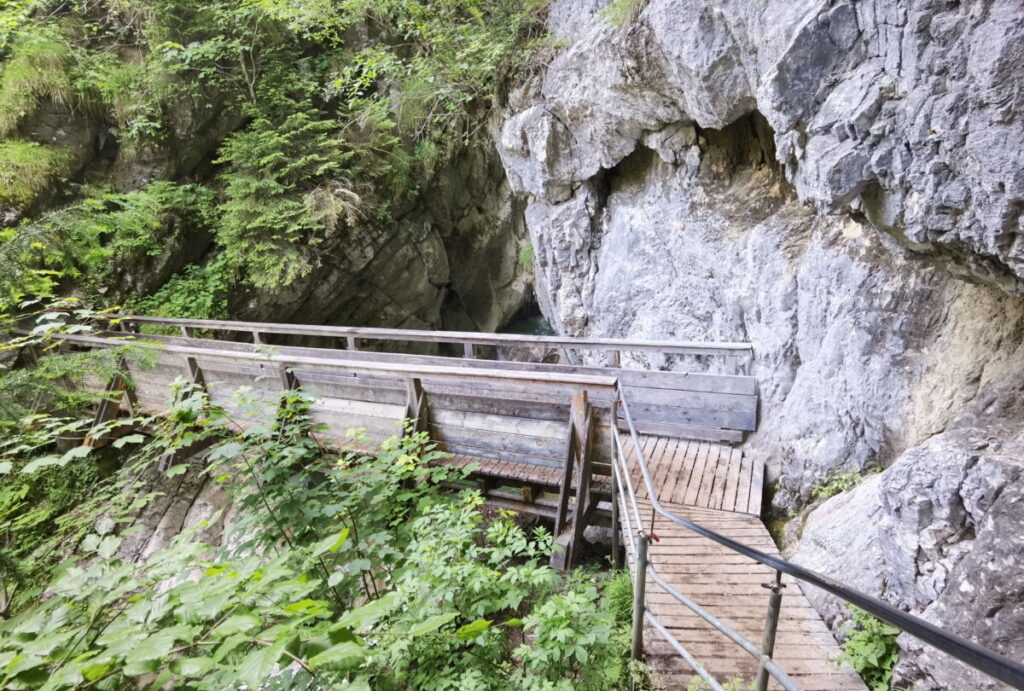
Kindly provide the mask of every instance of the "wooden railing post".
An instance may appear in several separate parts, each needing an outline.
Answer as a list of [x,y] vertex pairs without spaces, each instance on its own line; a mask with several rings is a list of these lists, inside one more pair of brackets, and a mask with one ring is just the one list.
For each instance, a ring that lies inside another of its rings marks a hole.
[[346,337],[347,348],[354,351],[359,349],[359,340],[352,336]]
[[475,345],[469,342],[463,343],[464,349],[464,357],[470,359],[476,359],[476,352]]

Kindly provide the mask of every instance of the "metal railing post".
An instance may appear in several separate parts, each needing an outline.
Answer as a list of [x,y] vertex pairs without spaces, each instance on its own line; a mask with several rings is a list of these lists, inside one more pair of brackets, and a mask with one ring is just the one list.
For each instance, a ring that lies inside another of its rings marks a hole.
[[635,660],[641,660],[643,656],[643,628],[645,608],[645,591],[648,554],[648,546],[647,537],[639,532],[634,541],[635,548],[634,553],[635,557],[634,590],[632,629],[632,638],[631,657]]
[[761,585],[771,591],[768,610],[763,634],[761,650],[762,658],[755,686],[756,691],[766,691],[770,674],[764,665],[764,661],[772,659],[774,651],[777,627],[781,608],[782,590],[785,586],[781,582],[781,572],[776,570],[775,582]]

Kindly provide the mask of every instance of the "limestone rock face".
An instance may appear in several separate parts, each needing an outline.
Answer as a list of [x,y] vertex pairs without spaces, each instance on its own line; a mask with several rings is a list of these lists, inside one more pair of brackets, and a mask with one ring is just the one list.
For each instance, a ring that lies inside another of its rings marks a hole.
[[[758,430],[744,448],[768,461],[774,510],[794,514],[810,506],[791,526],[800,535],[796,555],[802,562],[1009,654],[1024,636],[1018,576],[993,572],[972,579],[983,564],[1024,563],[1020,542],[999,525],[1015,526],[1024,509],[1014,497],[1019,476],[1024,366],[1024,265],[1020,241],[1024,203],[1024,8],[1013,2],[758,0],[652,0],[635,3],[636,21],[614,27],[590,0],[554,0],[548,23],[565,47],[545,70],[514,93],[496,141],[511,187],[526,201],[525,222],[535,250],[536,290],[540,306],[556,330],[574,335],[752,341],[762,400]],[[975,688],[978,678],[901,638],[903,679],[922,688]],[[850,492],[816,506],[813,490],[836,472],[882,468]],[[706,365],[645,354],[631,364],[654,368],[692,368]],[[837,624],[841,609],[819,596],[815,603]]]
[[[997,424],[989,427],[962,427],[941,433],[902,455],[888,470],[871,477],[849,493],[832,498],[810,514],[803,528],[793,561],[868,592],[876,593],[892,603],[1014,659],[1024,656],[1024,642],[1019,635],[1023,623],[1024,572],[1019,569],[1024,552],[1024,440],[1011,426]],[[917,689],[999,688],[984,676],[905,635],[899,639],[904,652],[898,672]],[[829,621],[843,620],[845,613],[837,600],[817,590],[809,588],[806,594]]]
[[[612,168],[646,138],[671,125],[721,129],[756,111],[762,114],[772,130],[776,155],[800,199],[823,211],[857,211],[920,252],[932,254],[957,271],[1021,295],[1024,289],[1024,244],[1020,238],[1024,186],[1021,107],[1024,96],[1024,10],[1012,0],[993,0],[963,4],[933,0],[848,2],[650,0],[635,24],[619,30],[597,16],[582,30],[589,4],[565,0],[552,4],[552,28],[573,44],[554,60],[543,77],[527,89],[504,126],[499,142],[512,186],[549,205],[566,201],[602,170]],[[685,136],[669,148],[685,147]]]

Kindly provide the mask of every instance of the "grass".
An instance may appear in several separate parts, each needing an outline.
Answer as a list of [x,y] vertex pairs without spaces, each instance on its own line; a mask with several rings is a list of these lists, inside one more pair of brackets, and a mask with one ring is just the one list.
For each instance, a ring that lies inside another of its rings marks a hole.
[[73,86],[65,68],[71,56],[71,50],[67,43],[58,37],[40,33],[28,33],[18,38],[12,45],[10,56],[4,64],[0,73],[0,136],[5,136],[15,129],[22,118],[36,108],[40,100],[45,98],[60,104],[70,103],[73,96]]
[[66,172],[68,157],[65,151],[59,148],[46,146],[25,140],[10,139],[0,141],[0,159],[4,164],[0,169],[0,205],[19,207],[31,203],[35,197],[50,181],[56,175]]

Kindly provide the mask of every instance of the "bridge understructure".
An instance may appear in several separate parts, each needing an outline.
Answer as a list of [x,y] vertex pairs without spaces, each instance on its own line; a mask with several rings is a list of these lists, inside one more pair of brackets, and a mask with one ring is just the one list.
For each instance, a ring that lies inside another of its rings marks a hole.
[[[438,462],[470,468],[467,483],[480,489],[490,505],[544,517],[553,523],[556,545],[551,565],[566,570],[580,561],[584,530],[592,524],[611,527],[613,563],[619,567],[623,554],[634,578],[633,656],[646,659],[660,688],[762,689],[864,689],[864,683],[848,665],[836,662],[841,650],[800,588],[821,586],[975,666],[987,663],[1012,682],[1024,678],[1024,668],[878,601],[782,560],[761,518],[764,464],[743,454],[743,436],[757,428],[758,382],[744,373],[752,354],[750,345],[597,339],[171,319],[122,315],[94,336],[64,336],[68,348],[112,347],[128,339],[155,345],[156,365],[107,382],[108,390],[125,394],[98,407],[97,424],[119,415],[121,407],[158,413],[166,409],[170,382],[182,376],[203,388],[211,400],[242,422],[255,411],[274,416],[284,391],[299,387],[313,395],[312,416],[326,431],[317,434],[341,447],[353,444],[347,430],[363,429],[362,445],[374,445],[403,431],[403,420],[411,420],[450,456]],[[561,351],[563,365],[481,358],[525,347],[535,352]],[[641,362],[645,353],[676,360],[676,372],[622,367],[622,361]],[[453,356],[412,354],[408,351],[440,348],[458,353]],[[242,386],[248,389],[243,410],[234,394]],[[583,366],[572,362],[601,360],[605,364]],[[693,371],[677,371],[689,361]]]

